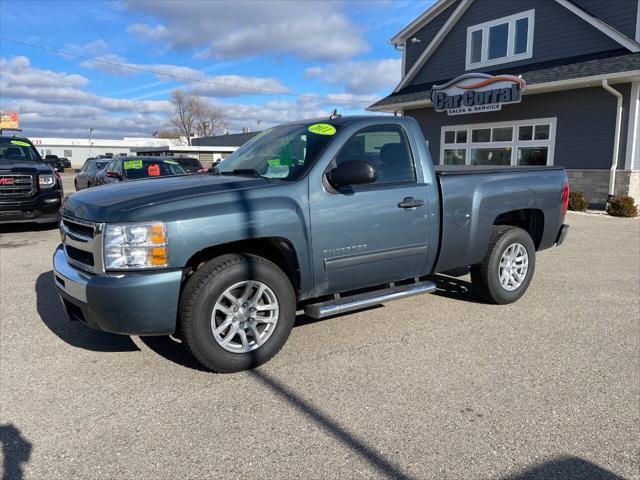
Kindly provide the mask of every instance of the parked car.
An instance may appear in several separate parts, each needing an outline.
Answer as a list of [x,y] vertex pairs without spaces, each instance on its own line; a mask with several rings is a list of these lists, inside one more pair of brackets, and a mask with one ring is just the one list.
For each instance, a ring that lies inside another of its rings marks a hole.
[[44,158],[44,162],[48,164],[57,172],[64,172],[64,165],[63,163],[57,155],[47,154]]
[[71,163],[68,159],[64,157],[60,157],[59,159],[61,164],[62,164],[63,168],[71,168]]
[[170,178],[85,191],[69,197],[63,208],[62,239],[53,259],[57,287],[69,316],[98,329],[125,335],[178,335],[194,357],[207,368],[221,373],[250,369],[271,359],[287,341],[299,307],[316,319],[437,290],[429,275],[470,269],[473,288],[487,303],[506,304],[517,300],[526,292],[534,274],[536,252],[563,243],[569,228],[563,224],[569,193],[566,173],[562,167],[434,167],[418,123],[410,117],[362,116],[298,122],[272,128],[249,141],[218,166],[216,174]]
[[182,166],[172,159],[165,159],[162,157],[136,157],[125,156],[112,159],[106,167],[95,175],[95,185],[103,185],[147,178],[161,177],[181,175],[188,175]]
[[59,211],[62,203],[63,195],[62,183],[58,175],[49,164],[44,163],[38,152],[27,138],[10,136],[0,136],[0,223],[23,223],[27,222],[44,223],[53,223],[59,221]]
[[207,169],[203,167],[201,163],[198,159],[190,157],[171,157],[171,159],[179,163],[189,174],[201,173],[207,173]]
[[88,158],[85,162],[82,168],[75,170],[76,174],[74,184],[76,191],[78,191],[95,186],[95,178],[96,174],[107,166],[111,160],[106,158]]

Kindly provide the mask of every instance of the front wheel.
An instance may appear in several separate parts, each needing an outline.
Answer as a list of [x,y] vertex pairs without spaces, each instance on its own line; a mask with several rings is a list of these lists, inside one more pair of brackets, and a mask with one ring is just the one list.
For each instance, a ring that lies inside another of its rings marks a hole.
[[521,228],[503,225],[493,226],[492,235],[483,263],[471,267],[471,278],[474,292],[487,302],[497,304],[506,304],[514,302],[524,295],[529,286],[534,273],[535,265],[535,247],[529,234]]
[[205,367],[215,372],[228,373],[249,369],[267,362],[282,348],[290,333],[295,320],[295,296],[291,283],[285,274],[273,263],[263,258],[251,255],[224,255],[210,261],[193,274],[185,286],[180,303],[180,325],[184,343],[193,356]]

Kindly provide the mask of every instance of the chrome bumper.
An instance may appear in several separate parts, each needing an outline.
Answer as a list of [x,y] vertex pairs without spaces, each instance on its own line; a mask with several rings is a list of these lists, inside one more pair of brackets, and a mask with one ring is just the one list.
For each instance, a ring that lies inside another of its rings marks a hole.
[[175,332],[182,275],[181,269],[131,273],[114,275],[94,275],[75,268],[67,259],[61,244],[53,255],[55,284],[69,319],[81,321],[90,327],[107,332],[130,335],[167,335]]
[[569,227],[569,225],[565,224],[564,223],[561,227],[556,240],[556,245],[559,246],[564,242],[568,233]]
[[63,249],[60,245],[55,252],[53,259],[55,282],[58,288],[70,296],[84,303],[87,303],[87,298],[86,289],[90,275],[74,268],[68,263]]

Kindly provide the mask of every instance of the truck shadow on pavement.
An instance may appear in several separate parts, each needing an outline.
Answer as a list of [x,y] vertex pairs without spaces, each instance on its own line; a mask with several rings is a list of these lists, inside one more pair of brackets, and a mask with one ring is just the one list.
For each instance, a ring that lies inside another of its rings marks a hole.
[[[141,336],[140,339],[148,348],[165,359],[187,368],[200,371],[208,371],[199,364],[189,353],[182,343],[178,340],[169,336]],[[334,317],[329,317],[321,319],[314,319],[303,314],[296,315],[294,328],[312,323],[318,322],[329,319]]]
[[23,476],[22,466],[29,461],[33,444],[23,437],[21,431],[12,424],[8,423],[6,424],[0,424],[0,442],[3,456],[2,463],[2,480],[21,480]]
[[471,282],[466,281],[461,279],[440,274],[430,275],[429,279],[436,283],[436,290],[433,294],[435,295],[452,299],[459,301],[464,301],[474,303],[486,303],[474,294]]
[[37,297],[37,311],[44,324],[59,338],[70,345],[88,350],[104,352],[117,352],[138,351],[139,349],[130,337],[102,332],[92,329],[78,322],[73,322],[67,319],[55,287],[53,272],[51,271],[40,274],[36,281],[35,289]]
[[590,480],[624,480],[624,478],[591,462],[575,456],[562,456],[552,460],[533,466],[523,471],[502,478],[502,480]]

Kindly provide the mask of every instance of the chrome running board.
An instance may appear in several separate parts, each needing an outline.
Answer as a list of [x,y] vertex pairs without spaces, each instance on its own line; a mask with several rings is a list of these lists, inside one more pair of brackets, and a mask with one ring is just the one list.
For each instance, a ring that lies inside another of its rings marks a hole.
[[304,311],[307,316],[317,319],[362,309],[372,306],[421,294],[432,293],[436,290],[436,283],[429,281],[422,282],[399,286],[393,286],[389,288],[332,299],[324,302],[306,305]]

